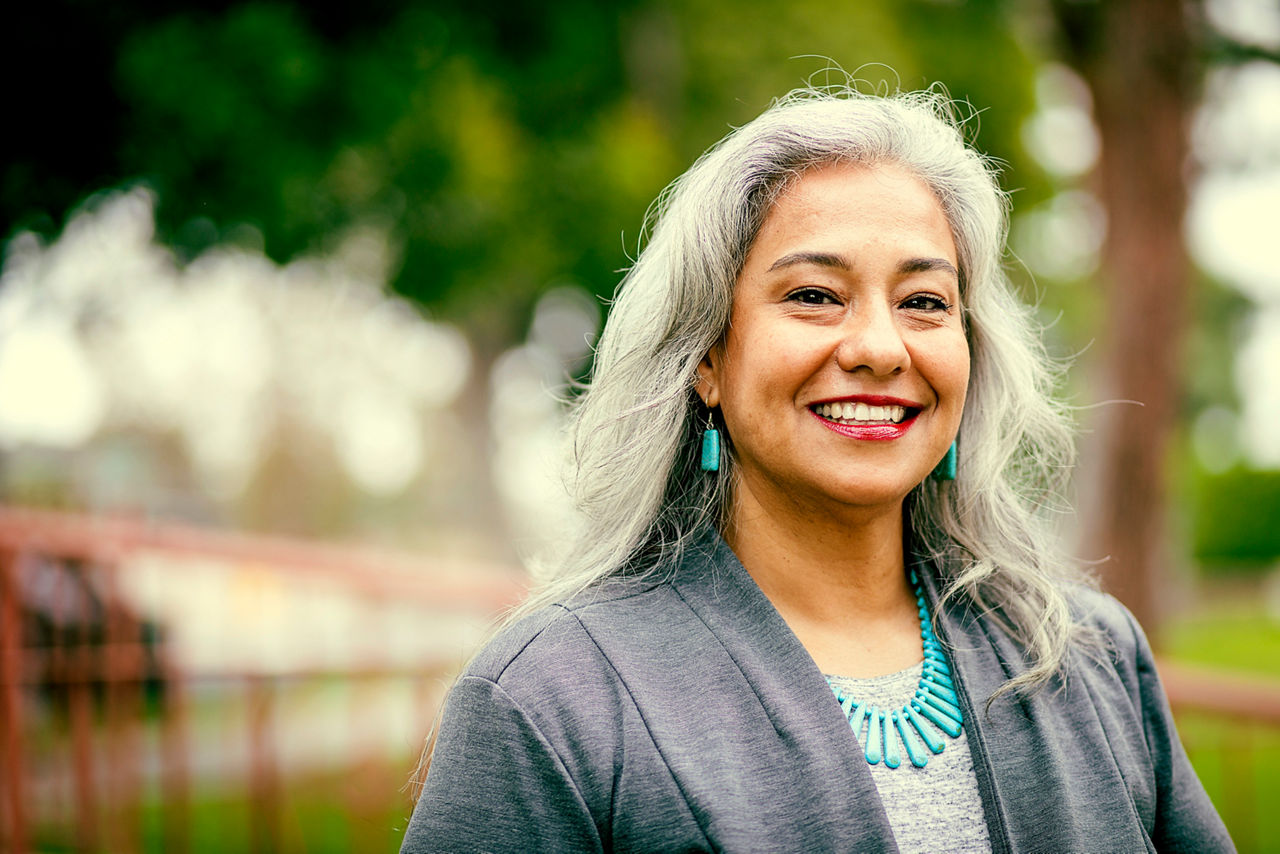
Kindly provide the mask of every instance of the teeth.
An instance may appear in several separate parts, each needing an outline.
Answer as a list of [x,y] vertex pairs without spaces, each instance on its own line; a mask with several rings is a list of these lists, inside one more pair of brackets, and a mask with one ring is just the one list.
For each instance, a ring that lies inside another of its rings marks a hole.
[[816,407],[816,411],[820,416],[835,420],[875,423],[900,423],[904,420],[906,413],[905,407],[899,406],[871,406],[864,403],[847,403],[822,404]]

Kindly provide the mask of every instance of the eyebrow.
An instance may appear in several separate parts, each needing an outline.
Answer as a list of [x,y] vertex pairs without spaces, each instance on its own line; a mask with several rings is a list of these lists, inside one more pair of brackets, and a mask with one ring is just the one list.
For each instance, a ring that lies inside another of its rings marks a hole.
[[[769,268],[769,272],[784,268],[801,264],[809,264],[848,271],[853,267],[848,259],[836,253],[802,251],[785,255],[776,260]],[[940,271],[948,272],[959,279],[960,275],[956,267],[949,261],[943,258],[919,257],[908,259],[899,264],[898,273],[905,275],[927,272]]]
[[899,265],[899,273],[906,274],[937,271],[949,272],[959,280],[960,273],[952,263],[942,258],[912,258]]
[[817,266],[848,270],[852,267],[850,263],[844,256],[832,253],[802,251],[785,255],[775,261],[769,268],[769,272],[784,268],[801,264],[811,264]]

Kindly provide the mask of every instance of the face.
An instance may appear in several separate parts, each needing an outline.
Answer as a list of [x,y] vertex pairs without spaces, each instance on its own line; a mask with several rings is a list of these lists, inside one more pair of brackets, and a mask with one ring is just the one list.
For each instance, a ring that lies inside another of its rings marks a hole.
[[765,219],[736,283],[729,333],[701,364],[698,392],[710,407],[719,406],[742,474],[738,485],[766,508],[778,502],[826,508],[898,504],[937,464],[958,432],[969,375],[969,351],[961,320],[957,255],[949,224],[937,199],[923,182],[900,167],[832,164],[807,171],[782,194]]

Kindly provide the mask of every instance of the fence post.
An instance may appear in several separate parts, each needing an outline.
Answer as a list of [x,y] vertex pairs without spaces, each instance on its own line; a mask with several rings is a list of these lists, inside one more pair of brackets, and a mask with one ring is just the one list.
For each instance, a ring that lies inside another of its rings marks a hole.
[[84,563],[84,573],[94,572],[102,574],[103,641],[99,649],[99,677],[104,680],[109,761],[107,778],[110,782],[110,842],[114,850],[123,854],[140,850],[141,810],[139,729],[143,712],[142,691],[145,674],[145,658],[141,624],[127,614],[120,592],[119,563],[110,557]]
[[18,586],[17,581],[18,563],[17,554],[9,550],[0,550],[0,679],[3,683],[3,740],[5,760],[5,787],[7,791],[7,844],[9,850],[21,853],[27,851],[22,744],[22,661],[22,622],[18,599]]
[[250,753],[250,813],[251,851],[268,853],[280,851],[280,808],[275,758],[274,725],[274,686],[269,675],[252,675],[248,681],[248,714]]
[[163,650],[163,667],[165,691],[161,715],[162,788],[161,809],[163,826],[164,850],[170,854],[186,854],[190,849],[190,770],[188,764],[188,739],[185,685],[183,675],[174,663],[166,646]]
[[93,738],[93,711],[92,680],[95,671],[89,625],[92,615],[90,606],[85,602],[85,610],[72,622],[68,637],[72,654],[67,684],[67,698],[72,747],[73,775],[75,793],[77,838],[81,849],[87,851],[98,850],[100,839],[100,813],[97,792],[95,752]]

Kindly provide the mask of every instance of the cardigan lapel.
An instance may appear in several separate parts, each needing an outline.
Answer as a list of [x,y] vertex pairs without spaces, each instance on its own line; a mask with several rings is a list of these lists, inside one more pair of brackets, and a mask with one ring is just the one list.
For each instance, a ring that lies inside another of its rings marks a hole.
[[993,851],[1092,850],[1152,851],[1150,841],[1131,806],[1133,796],[1120,770],[1086,684],[1094,677],[1079,666],[1065,685],[1058,679],[1030,698],[1008,692],[988,705],[988,700],[1006,681],[1023,673],[1028,665],[1019,647],[991,618],[978,615],[973,607],[954,601],[937,610],[938,584],[934,572],[920,572],[933,613],[939,613],[937,632],[949,651],[966,719],[964,724],[987,815]]
[[[777,732],[776,749],[766,752],[769,761],[793,764],[801,785],[775,795],[794,804],[777,803],[772,812],[831,817],[827,825],[796,826],[795,850],[897,851],[896,843],[865,760],[841,710],[817,665],[720,535],[712,534],[689,552],[672,583],[675,590],[720,644],[743,680],[741,702],[758,704]],[[848,822],[852,815],[866,816],[865,822]]]
[[[913,565],[931,614],[936,615],[934,630],[946,648],[952,667],[952,678],[960,700],[966,738],[984,809],[993,854],[1007,854],[1012,851],[1008,831],[1009,823],[990,759],[988,740],[993,736],[985,722],[985,701],[1009,678],[1004,665],[969,611],[950,601],[944,609],[939,606],[940,595],[939,584],[934,566],[925,560],[916,559]],[[998,750],[1001,741],[997,735]]]

